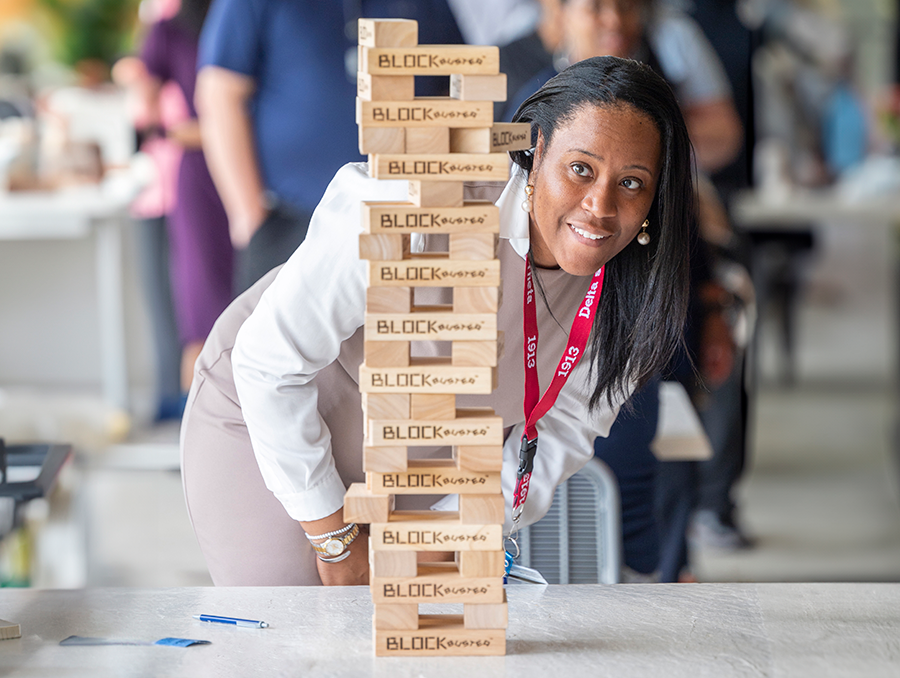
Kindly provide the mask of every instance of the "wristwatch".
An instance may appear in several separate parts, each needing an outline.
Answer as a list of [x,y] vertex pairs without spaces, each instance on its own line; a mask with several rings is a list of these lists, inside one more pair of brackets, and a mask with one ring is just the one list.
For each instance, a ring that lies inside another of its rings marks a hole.
[[359,533],[359,527],[355,523],[350,530],[341,535],[333,536],[328,536],[324,542],[317,544],[311,542],[312,548],[321,556],[325,556],[329,558],[340,556],[344,553],[347,548],[355,539]]

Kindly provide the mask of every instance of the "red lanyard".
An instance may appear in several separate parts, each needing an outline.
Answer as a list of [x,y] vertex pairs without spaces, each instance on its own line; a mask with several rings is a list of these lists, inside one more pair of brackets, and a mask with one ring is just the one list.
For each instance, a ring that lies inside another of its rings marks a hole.
[[538,324],[530,260],[526,256],[523,311],[524,335],[523,355],[524,359],[525,381],[524,411],[526,418],[525,429],[521,441],[512,515],[514,523],[520,518],[527,497],[538,439],[536,423],[553,405],[571,373],[581,358],[590,335],[603,287],[604,267],[600,268],[594,275],[589,288],[577,312],[571,328],[567,345],[550,385],[541,398],[537,366]]

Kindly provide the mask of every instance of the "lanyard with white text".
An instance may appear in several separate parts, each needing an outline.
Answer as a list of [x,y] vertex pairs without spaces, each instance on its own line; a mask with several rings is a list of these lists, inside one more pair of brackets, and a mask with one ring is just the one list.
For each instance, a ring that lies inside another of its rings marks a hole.
[[525,431],[522,436],[512,510],[514,525],[521,516],[527,496],[538,442],[537,422],[553,405],[570,374],[581,358],[590,335],[603,287],[604,267],[600,268],[594,275],[589,288],[575,316],[566,347],[550,385],[541,398],[537,366],[538,324],[530,262],[527,256],[525,262],[525,281],[523,311],[524,319],[524,359],[525,381],[524,411],[526,419]]

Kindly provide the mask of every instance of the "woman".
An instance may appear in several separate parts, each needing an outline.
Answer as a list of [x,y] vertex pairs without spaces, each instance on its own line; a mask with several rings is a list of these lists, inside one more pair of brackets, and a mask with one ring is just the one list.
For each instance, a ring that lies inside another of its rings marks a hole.
[[168,219],[171,283],[180,343],[182,348],[181,385],[185,393],[190,386],[195,360],[215,320],[233,298],[232,289],[233,254],[225,211],[211,178],[201,146],[200,130],[194,103],[198,39],[211,0],[183,0],[177,16],[153,24],[145,39],[141,56],[152,79],[147,90],[150,107],[158,108],[160,91],[165,83],[174,82],[180,87],[189,110],[189,119],[162,132],[183,149],[177,180],[175,204]]
[[[522,312],[516,301],[522,298],[527,260],[543,303],[535,304],[540,335],[537,362],[541,383],[546,386],[566,345],[568,330],[597,270],[605,266],[605,281],[584,359],[573,370],[555,405],[539,422],[540,441],[521,525],[533,523],[549,509],[555,488],[591,458],[593,437],[608,430],[622,401],[667,362],[680,340],[687,299],[688,255],[687,233],[692,199],[690,148],[686,129],[673,93],[652,70],[633,61],[605,57],[574,64],[522,104],[515,120],[532,124],[533,151],[512,153],[516,167],[499,200],[503,305],[497,319],[507,347],[499,366],[499,387],[489,396],[457,396],[458,406],[491,405],[509,430],[504,448],[503,490],[510,498],[523,428]],[[350,546],[350,555],[339,562],[317,561],[305,538],[345,529],[341,512],[345,484],[362,480],[362,417],[356,375],[361,361],[366,289],[365,269],[356,257],[360,200],[405,200],[407,183],[369,180],[362,165],[348,165],[339,171],[315,212],[307,239],[278,273],[270,274],[233,304],[220,319],[200,357],[182,431],[183,473],[189,511],[215,584],[361,584],[368,578],[366,533],[362,532]]]

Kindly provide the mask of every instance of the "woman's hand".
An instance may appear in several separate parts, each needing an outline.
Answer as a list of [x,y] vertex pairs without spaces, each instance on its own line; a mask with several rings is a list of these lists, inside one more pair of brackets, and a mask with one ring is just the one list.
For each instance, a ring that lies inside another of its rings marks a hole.
[[[368,585],[369,579],[368,544],[368,526],[360,524],[358,536],[347,546],[351,554],[339,562],[329,563],[317,558],[317,569],[323,585],[330,586]],[[343,518],[343,508],[320,520],[300,522],[301,526],[307,535],[314,537],[343,529],[347,526]],[[318,539],[317,543],[324,540]]]
[[317,558],[317,569],[323,585],[328,586],[344,586],[369,585],[368,540],[368,530],[361,527],[360,532],[356,539],[349,545],[350,555],[342,561],[335,563],[328,563]]

